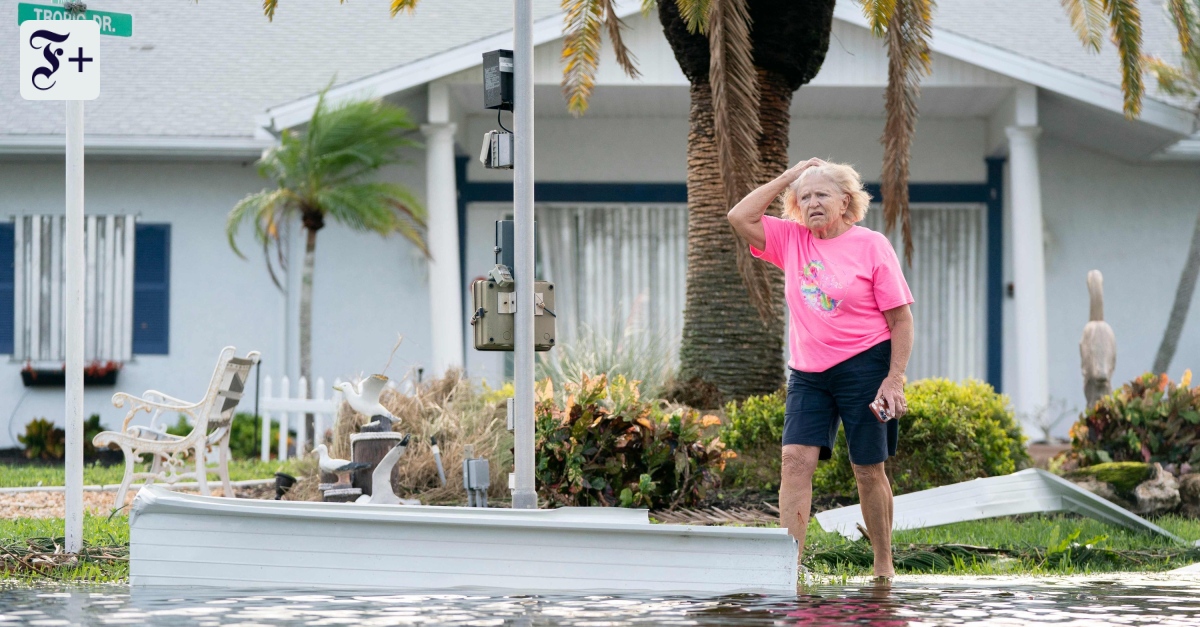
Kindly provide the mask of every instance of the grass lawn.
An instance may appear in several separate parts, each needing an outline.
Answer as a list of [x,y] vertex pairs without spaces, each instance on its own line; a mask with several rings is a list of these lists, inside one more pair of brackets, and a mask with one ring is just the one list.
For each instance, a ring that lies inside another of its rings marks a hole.
[[[1179,545],[1166,538],[1136,532],[1083,517],[1058,514],[1025,516],[958,523],[939,527],[895,532],[893,547],[898,574],[915,573],[957,575],[1067,575],[1113,572],[1161,571],[1181,567],[1200,560],[1200,547]],[[821,530],[814,520],[807,539],[804,563],[818,577],[837,579],[871,574],[871,550],[865,541],[850,542],[838,534]],[[1161,527],[1190,542],[1200,539],[1200,521],[1178,516],[1167,516],[1154,521]]]
[[[895,533],[894,546],[899,574],[1048,576],[1116,572],[1163,571],[1200,561],[1200,548],[1177,545],[1165,539],[1133,532],[1085,518],[1066,515],[1048,515],[978,521]],[[29,583],[49,580],[105,582],[120,582],[128,577],[128,518],[124,516],[102,517],[87,516],[84,523],[85,557],[77,562],[59,563],[38,562],[39,554],[51,553],[62,543],[63,519],[32,519],[0,520],[0,579],[15,579]],[[818,582],[835,583],[870,574],[870,548],[863,542],[849,542],[836,534],[822,531],[815,522],[809,533],[804,562]],[[1172,516],[1158,519],[1156,523],[1188,541],[1200,540],[1200,521]]]
[[[0,488],[11,487],[64,486],[64,466],[20,465],[0,464]],[[233,481],[274,478],[274,472],[284,472],[294,474],[295,459],[291,459],[281,462],[273,461],[263,462],[257,459],[231,460],[229,464],[230,477]],[[102,466],[97,464],[84,466],[84,485],[108,485],[121,483],[124,471],[124,465]],[[148,464],[140,464],[137,471],[148,471]],[[209,475],[211,482],[216,475]]]
[[54,555],[56,548],[63,544],[64,522],[62,518],[0,520],[0,578],[30,583],[57,581],[86,582],[118,582],[128,579],[129,524],[126,516],[101,517],[84,515],[84,547],[81,558]]

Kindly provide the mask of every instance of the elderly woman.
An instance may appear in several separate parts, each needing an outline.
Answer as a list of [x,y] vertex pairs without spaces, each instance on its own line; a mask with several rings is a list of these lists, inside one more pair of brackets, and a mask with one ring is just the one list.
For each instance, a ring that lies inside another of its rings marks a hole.
[[[790,315],[790,375],[787,389],[780,496],[781,522],[803,547],[811,508],[812,478],[819,459],[829,459],[840,421],[844,426],[867,529],[874,552],[874,575],[889,578],[895,575],[891,555],[892,493],[883,463],[897,451],[898,421],[877,419],[869,405],[880,399],[887,402],[887,418],[905,415],[904,375],[913,342],[912,298],[893,247],[883,234],[854,225],[865,217],[870,197],[853,167],[810,158],[747,195],[727,214],[733,228],[750,243],[752,254],[781,268],[785,274],[785,293]],[[783,191],[785,220],[764,215],[769,205]]]

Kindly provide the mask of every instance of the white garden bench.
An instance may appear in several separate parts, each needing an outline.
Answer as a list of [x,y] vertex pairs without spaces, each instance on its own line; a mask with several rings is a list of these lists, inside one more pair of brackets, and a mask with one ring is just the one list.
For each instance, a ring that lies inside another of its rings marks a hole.
[[[202,494],[208,495],[207,475],[211,472],[217,473],[222,482],[224,496],[235,497],[228,473],[231,424],[251,369],[259,360],[259,352],[253,351],[241,358],[235,357],[235,347],[225,347],[221,352],[205,397],[198,402],[192,403],[149,389],[140,398],[121,392],[112,396],[115,407],[131,406],[120,431],[105,431],[95,436],[93,443],[98,447],[115,445],[123,451],[125,459],[125,473],[116,497],[114,508],[122,508],[129,485],[135,480],[145,479],[147,484],[157,481],[173,484],[183,479],[195,479]],[[185,436],[168,435],[157,420],[164,413],[185,415],[194,428]],[[139,410],[152,414],[151,426],[146,427],[129,424]],[[152,455],[150,472],[134,472],[135,466],[146,455]],[[182,472],[189,456],[193,456],[194,471]],[[216,456],[214,464],[207,461]]]

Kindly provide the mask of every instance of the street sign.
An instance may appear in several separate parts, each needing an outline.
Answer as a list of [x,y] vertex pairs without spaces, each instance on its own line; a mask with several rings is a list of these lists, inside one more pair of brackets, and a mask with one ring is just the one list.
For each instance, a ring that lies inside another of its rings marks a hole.
[[100,26],[93,20],[70,21],[38,20],[25,22],[20,25],[20,90],[23,98],[29,100],[91,100],[98,97],[100,88],[99,49]]
[[18,24],[22,24],[28,21],[43,20],[90,20],[96,22],[100,28],[100,34],[108,36],[131,37],[133,30],[133,16],[129,14],[89,10],[77,17],[61,6],[18,3]]

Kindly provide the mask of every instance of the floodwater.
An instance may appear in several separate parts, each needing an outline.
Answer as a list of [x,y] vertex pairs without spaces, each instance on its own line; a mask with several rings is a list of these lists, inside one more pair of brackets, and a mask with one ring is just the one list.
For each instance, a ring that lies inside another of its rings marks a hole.
[[512,595],[493,591],[383,594],[321,593],[290,591],[133,591],[124,586],[63,587],[0,586],[0,625],[170,625],[174,627],[212,627],[238,625],[447,625],[510,626],[573,625],[594,627],[632,625],[750,626],[757,625],[1024,625],[1040,623],[1059,625],[1200,625],[1200,578],[1164,575],[1121,575],[1051,579],[947,578],[907,579],[885,590],[866,584],[828,585],[806,588],[794,595],[737,595],[717,597],[654,595]]

